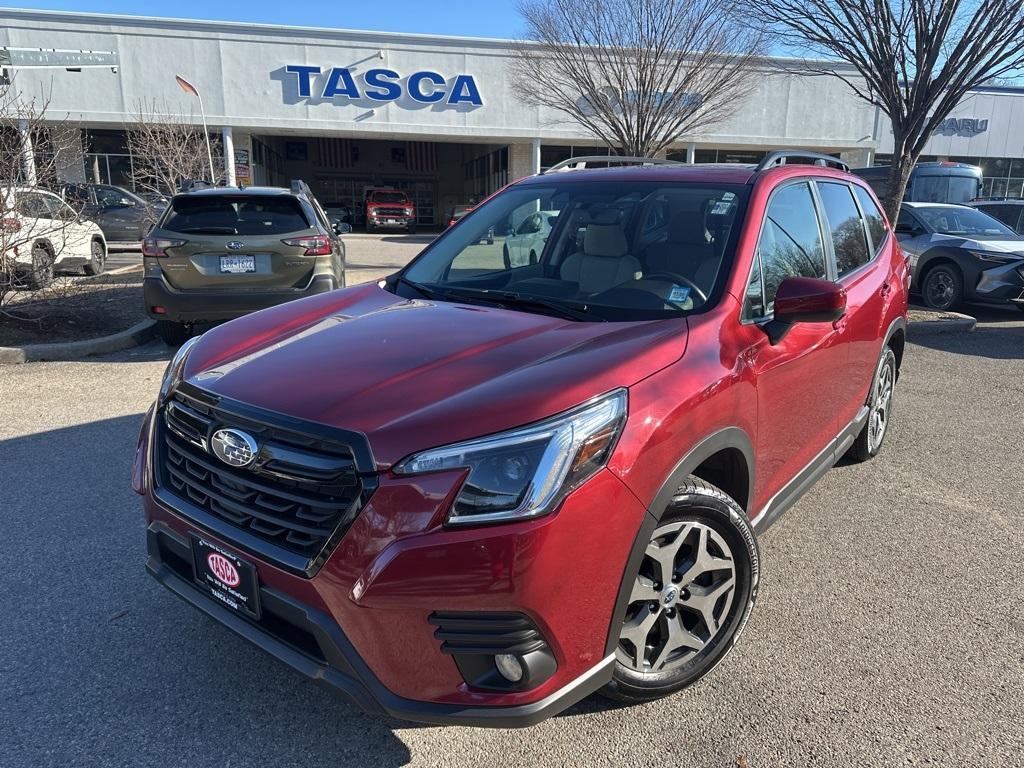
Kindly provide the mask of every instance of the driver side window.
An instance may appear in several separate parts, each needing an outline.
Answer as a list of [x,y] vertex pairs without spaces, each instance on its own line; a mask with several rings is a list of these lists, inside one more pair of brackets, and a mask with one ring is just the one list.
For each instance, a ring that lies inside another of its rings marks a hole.
[[826,262],[817,210],[808,183],[800,182],[779,189],[773,194],[766,211],[745,298],[743,316],[745,320],[756,320],[770,315],[779,286],[785,278],[799,276],[823,279],[826,275]]

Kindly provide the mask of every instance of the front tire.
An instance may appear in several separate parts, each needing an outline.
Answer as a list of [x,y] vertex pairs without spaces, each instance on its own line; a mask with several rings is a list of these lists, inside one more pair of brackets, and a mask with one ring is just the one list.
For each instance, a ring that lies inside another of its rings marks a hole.
[[620,634],[612,680],[601,690],[602,695],[621,701],[636,703],[664,697],[691,685],[713,669],[735,644],[748,620],[756,598],[759,578],[759,553],[752,528],[740,506],[722,490],[691,475],[677,491],[653,533],[634,581]]
[[880,452],[887,434],[891,418],[894,388],[897,376],[896,356],[888,345],[884,350],[876,371],[868,401],[869,413],[868,419],[848,453],[851,458],[858,462],[862,462],[872,459]]
[[929,269],[922,280],[921,285],[921,294],[925,306],[936,311],[947,311],[956,307],[961,303],[963,296],[963,279],[959,269],[950,264],[942,263]]
[[91,255],[90,260],[84,267],[85,274],[92,276],[101,274],[105,270],[106,251],[102,243],[94,239],[91,244]]

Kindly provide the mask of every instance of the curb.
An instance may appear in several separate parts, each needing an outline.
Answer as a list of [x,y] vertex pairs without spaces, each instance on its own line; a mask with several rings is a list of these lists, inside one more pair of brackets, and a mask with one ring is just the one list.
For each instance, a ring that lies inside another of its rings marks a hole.
[[147,319],[123,331],[108,336],[71,342],[62,342],[27,345],[23,347],[0,347],[0,364],[16,364],[40,361],[67,361],[89,356],[119,351],[143,344],[154,337],[155,321]]
[[974,331],[977,323],[976,318],[965,314],[948,312],[956,317],[952,319],[920,321],[911,321],[908,325],[908,335],[917,334],[927,335],[961,333],[968,333]]

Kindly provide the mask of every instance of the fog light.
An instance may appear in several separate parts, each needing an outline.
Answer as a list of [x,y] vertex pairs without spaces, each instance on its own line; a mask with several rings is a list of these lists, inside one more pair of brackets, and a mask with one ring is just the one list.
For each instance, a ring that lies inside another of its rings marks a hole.
[[495,656],[495,665],[498,671],[504,678],[513,683],[518,682],[522,679],[524,673],[522,665],[518,657],[512,654],[500,654]]

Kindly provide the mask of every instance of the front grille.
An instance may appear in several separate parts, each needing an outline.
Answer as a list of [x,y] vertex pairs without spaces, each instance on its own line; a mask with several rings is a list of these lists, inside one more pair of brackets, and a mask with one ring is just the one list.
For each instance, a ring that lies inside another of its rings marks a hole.
[[406,215],[404,209],[400,208],[378,208],[373,212],[379,217],[403,217]]
[[437,627],[434,634],[436,638],[442,641],[441,652],[449,654],[481,654],[492,655],[508,653],[524,655],[547,647],[545,640],[532,621],[525,615],[518,613],[446,613],[434,612],[428,618],[428,622]]
[[[359,474],[352,447],[341,442],[309,434],[248,417],[178,391],[164,407],[157,422],[156,485],[188,505],[174,505],[187,516],[193,507],[242,534],[239,544],[251,537],[272,547],[257,553],[274,559],[275,548],[289,554],[288,563],[294,565],[297,555],[305,572],[318,566],[357,515],[373,482]],[[258,444],[256,458],[249,467],[237,468],[228,466],[208,450],[212,434],[222,428],[235,428],[251,435]]]

